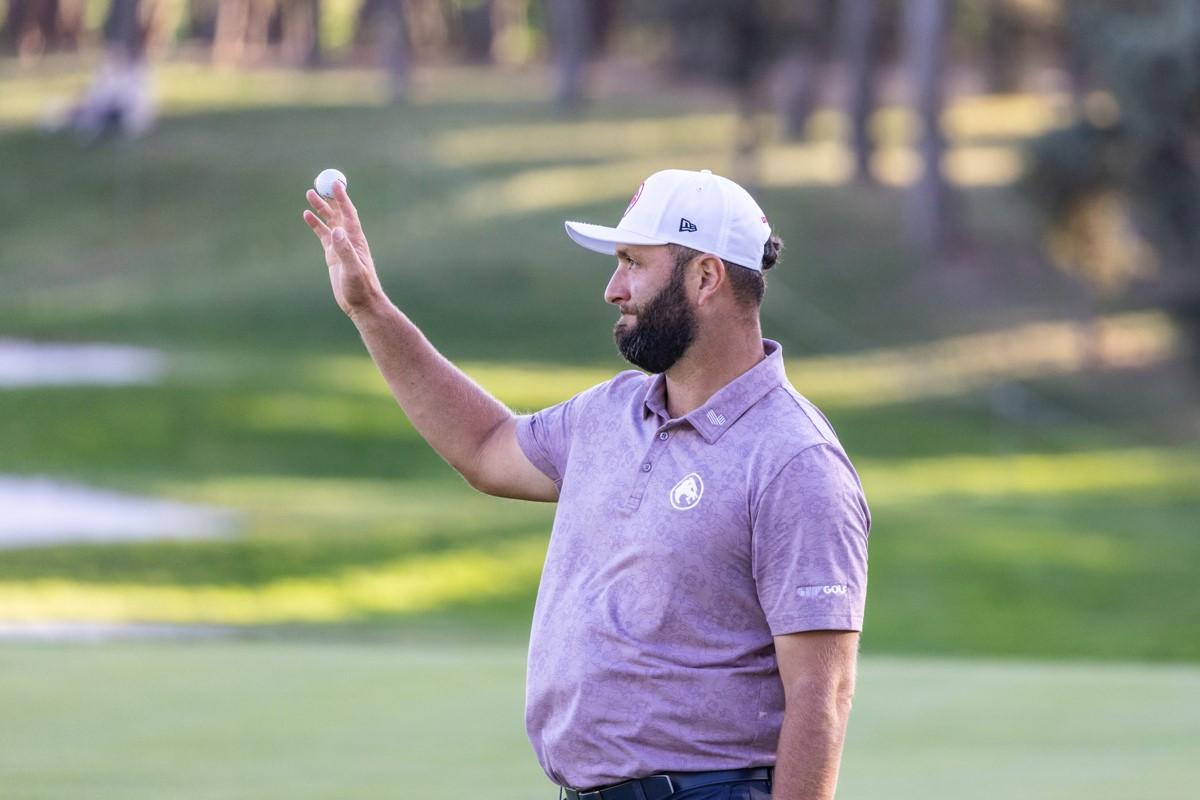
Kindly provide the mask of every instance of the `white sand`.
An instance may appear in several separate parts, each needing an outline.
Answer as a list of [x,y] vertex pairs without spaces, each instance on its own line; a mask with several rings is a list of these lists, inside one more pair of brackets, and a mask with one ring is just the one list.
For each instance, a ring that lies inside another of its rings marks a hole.
[[234,628],[206,625],[179,625],[132,623],[103,623],[78,621],[14,622],[0,621],[0,642],[103,642],[121,639],[156,639],[209,638],[228,635],[234,632]]
[[57,544],[67,542],[92,542],[160,539],[190,539],[229,535],[235,528],[235,515],[225,510],[97,489],[44,477],[24,477],[0,475],[0,549]]
[[121,345],[41,343],[0,338],[0,389],[46,386],[147,384],[160,381],[166,372],[166,358],[160,353],[151,349]]

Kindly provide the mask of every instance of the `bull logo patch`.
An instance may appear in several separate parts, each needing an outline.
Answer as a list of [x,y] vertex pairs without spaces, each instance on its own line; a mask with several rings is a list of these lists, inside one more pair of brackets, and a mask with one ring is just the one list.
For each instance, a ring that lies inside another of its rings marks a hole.
[[704,491],[703,481],[697,473],[689,473],[670,490],[670,500],[672,507],[678,510],[688,510],[695,507],[699,503]]

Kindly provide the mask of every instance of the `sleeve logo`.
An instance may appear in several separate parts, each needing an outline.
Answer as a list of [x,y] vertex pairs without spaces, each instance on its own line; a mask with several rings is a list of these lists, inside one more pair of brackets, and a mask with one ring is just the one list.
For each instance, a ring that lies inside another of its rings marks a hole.
[[805,598],[812,598],[826,596],[841,596],[847,594],[848,588],[846,584],[835,584],[836,585],[801,586],[796,589],[796,595]]

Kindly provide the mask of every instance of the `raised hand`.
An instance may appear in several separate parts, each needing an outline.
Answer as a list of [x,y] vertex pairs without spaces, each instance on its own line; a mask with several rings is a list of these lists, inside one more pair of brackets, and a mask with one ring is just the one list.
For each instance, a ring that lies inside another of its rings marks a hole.
[[303,219],[317,236],[323,246],[332,289],[336,301],[345,314],[351,315],[385,299],[375,268],[368,243],[362,228],[357,211],[350,199],[344,184],[339,181],[334,183],[332,202],[328,202],[312,189],[307,190],[306,197],[313,210],[304,210]]

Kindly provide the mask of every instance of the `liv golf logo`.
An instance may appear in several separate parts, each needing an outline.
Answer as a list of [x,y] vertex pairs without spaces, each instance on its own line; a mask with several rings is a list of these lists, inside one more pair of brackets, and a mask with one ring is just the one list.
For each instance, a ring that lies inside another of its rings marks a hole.
[[800,597],[811,598],[823,596],[843,596],[847,594],[847,586],[844,584],[837,584],[833,585],[809,586],[801,586],[796,589],[796,594]]

